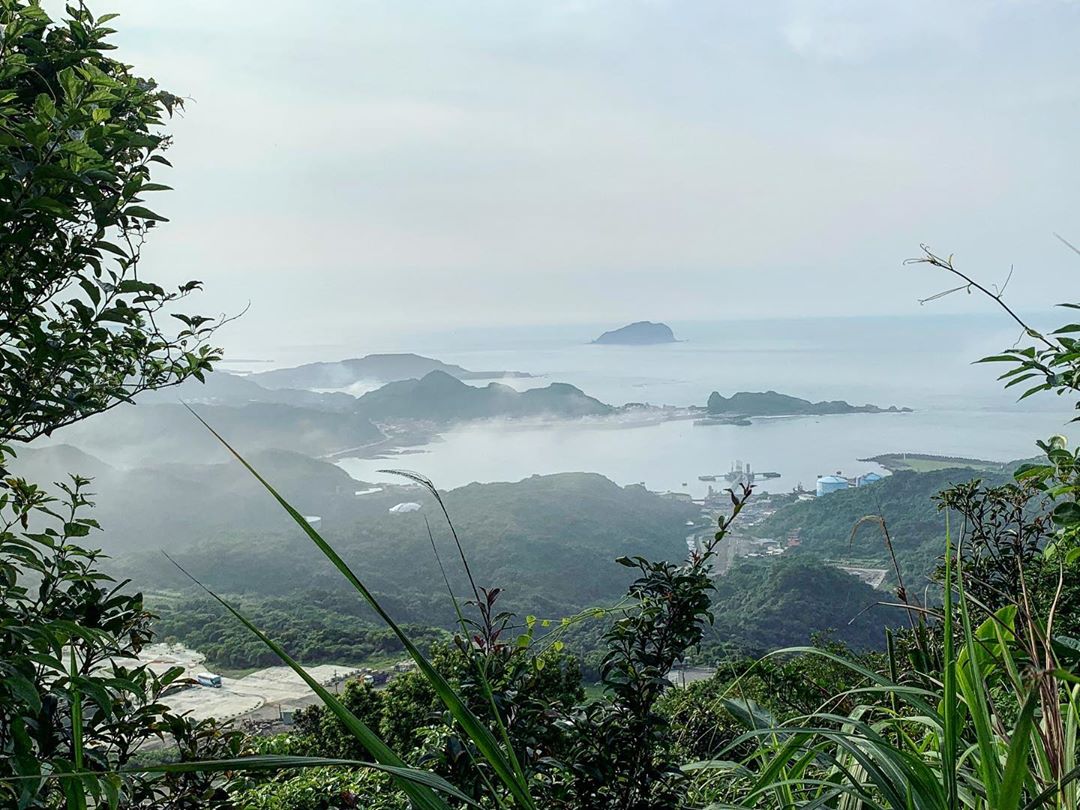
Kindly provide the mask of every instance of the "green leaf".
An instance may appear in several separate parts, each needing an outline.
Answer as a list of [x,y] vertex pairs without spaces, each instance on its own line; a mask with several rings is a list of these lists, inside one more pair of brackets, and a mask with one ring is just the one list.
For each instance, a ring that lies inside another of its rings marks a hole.
[[71,210],[66,206],[54,199],[47,197],[36,197],[26,204],[27,208],[51,214],[67,219],[71,217]]
[[23,701],[34,713],[40,712],[42,707],[41,701],[37,689],[32,682],[17,672],[9,671],[3,675],[2,682],[17,700]]
[[1055,657],[1061,662],[1069,662],[1075,665],[1080,659],[1080,640],[1066,635],[1058,635],[1053,638],[1051,643]]
[[123,211],[124,215],[132,217],[155,221],[167,222],[168,219],[142,206],[135,205],[127,207]]
[[1057,505],[1054,509],[1051,515],[1053,521],[1056,525],[1064,527],[1072,526],[1080,523],[1080,504],[1073,501],[1065,501]]
[[771,728],[777,725],[776,718],[767,710],[755,701],[748,698],[738,698],[734,699],[723,699],[722,703],[729,713],[738,720],[741,724],[750,729],[760,729]]

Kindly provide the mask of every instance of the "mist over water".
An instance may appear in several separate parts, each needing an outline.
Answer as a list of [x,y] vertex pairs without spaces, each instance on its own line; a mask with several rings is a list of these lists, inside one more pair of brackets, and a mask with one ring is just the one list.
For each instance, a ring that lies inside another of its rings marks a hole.
[[783,477],[762,484],[763,489],[786,492],[799,483],[812,488],[816,476],[841,470],[850,475],[880,468],[856,459],[888,452],[916,452],[1007,460],[1035,455],[1035,439],[1054,433],[1070,434],[1069,412],[1051,396],[1020,402],[996,380],[997,366],[971,362],[1015,343],[1019,335],[997,316],[944,316],[929,314],[909,317],[780,320],[721,323],[670,323],[682,343],[655,346],[589,346],[599,328],[575,327],[460,331],[418,340],[405,348],[474,370],[514,370],[538,374],[534,379],[503,380],[518,389],[565,381],[608,403],[645,402],[680,406],[704,404],[710,392],[775,390],[809,399],[912,407],[912,414],[867,414],[754,420],[751,426],[695,426],[689,421],[623,429],[583,422],[493,422],[469,424],[446,432],[440,440],[392,458],[343,460],[340,465],[360,480],[383,480],[375,471],[388,466],[408,467],[429,476],[448,489],[475,481],[513,481],[535,474],[576,471],[599,472],[622,484],[642,482],[652,489],[704,493],[706,486],[697,476],[726,472],[734,460],[749,462],[759,471],[779,471]]

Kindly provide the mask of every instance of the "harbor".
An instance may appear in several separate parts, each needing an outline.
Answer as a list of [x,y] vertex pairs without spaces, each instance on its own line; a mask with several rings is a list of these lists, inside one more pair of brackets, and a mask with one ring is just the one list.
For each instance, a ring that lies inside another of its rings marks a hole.
[[[795,530],[782,537],[762,537],[754,530],[780,509],[801,500],[813,500],[846,489],[870,486],[884,477],[874,472],[848,477],[839,472],[832,475],[818,475],[813,491],[804,488],[801,481],[788,492],[758,492],[745,505],[733,530],[716,549],[713,570],[715,576],[723,576],[741,559],[777,558],[798,548],[802,544],[799,531]],[[736,459],[727,473],[699,475],[698,480],[709,484],[704,498],[696,499],[683,492],[662,493],[668,497],[701,506],[701,517],[695,521],[688,521],[686,541],[689,552],[700,552],[713,540],[718,518],[729,513],[731,506],[730,489],[782,477],[777,471],[756,472],[750,464]],[[827,564],[832,565],[876,588],[880,588],[888,578],[888,570],[862,565],[858,561],[826,560]],[[723,481],[725,486],[713,487],[717,481]]]

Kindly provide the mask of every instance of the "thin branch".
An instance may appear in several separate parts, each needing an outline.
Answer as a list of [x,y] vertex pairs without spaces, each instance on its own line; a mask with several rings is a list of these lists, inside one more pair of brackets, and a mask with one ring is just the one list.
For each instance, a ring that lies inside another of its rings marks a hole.
[[[926,244],[920,246],[925,256],[905,260],[905,264],[923,263],[943,269],[964,281],[964,285],[948,292],[954,292],[961,289],[974,288],[993,300],[1031,337],[1041,341],[1052,349],[1057,349],[1056,345],[1039,332],[1029,325],[1006,304],[1001,293],[995,293],[958,269],[954,266],[951,255],[946,259],[933,253]],[[925,300],[933,300],[949,293],[943,293]]]

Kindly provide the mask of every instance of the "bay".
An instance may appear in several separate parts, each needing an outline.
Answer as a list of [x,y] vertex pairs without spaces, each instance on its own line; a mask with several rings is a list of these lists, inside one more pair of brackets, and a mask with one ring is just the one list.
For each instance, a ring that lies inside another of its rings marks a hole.
[[749,426],[697,426],[687,420],[630,428],[589,421],[489,421],[454,427],[430,444],[387,459],[345,459],[339,463],[358,480],[383,480],[376,470],[390,466],[414,469],[446,489],[474,482],[514,481],[537,473],[598,472],[621,484],[642,483],[651,489],[703,495],[708,485],[697,476],[726,473],[737,459],[782,476],[761,485],[767,491],[787,491],[799,484],[812,489],[817,476],[840,471],[849,476],[882,469],[857,459],[889,452],[916,452],[1004,461],[1036,455],[1035,440],[1054,434],[1073,435],[1068,403],[1048,394],[1020,403],[994,379],[1003,368],[971,362],[1017,342],[1015,330],[995,316],[919,316],[880,318],[833,318],[704,323],[671,323],[682,342],[657,346],[595,346],[587,341],[600,326],[455,330],[410,340],[409,349],[472,369],[526,371],[537,377],[499,381],[519,389],[565,381],[608,403],[646,402],[658,405],[703,405],[711,392],[775,390],[809,399],[912,407],[913,413],[758,419]]

